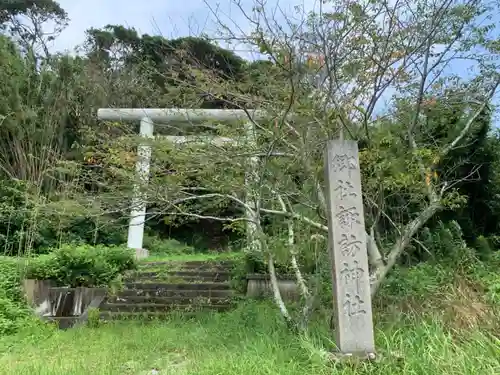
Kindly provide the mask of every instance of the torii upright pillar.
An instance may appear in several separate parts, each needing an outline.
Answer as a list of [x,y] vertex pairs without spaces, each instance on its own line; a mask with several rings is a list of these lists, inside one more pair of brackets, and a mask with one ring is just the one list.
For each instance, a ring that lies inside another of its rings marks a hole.
[[[149,179],[151,152],[151,146],[146,144],[140,144],[138,147],[138,158],[136,166],[136,173],[140,181],[134,185],[134,196],[132,200],[131,214],[129,226],[127,245],[130,249],[135,249],[137,258],[148,257],[147,249],[143,249],[144,228],[146,217],[146,195],[141,191],[141,187],[143,187],[148,183]],[[140,120],[140,136],[147,138],[153,138],[154,124],[150,118],[145,117]]]

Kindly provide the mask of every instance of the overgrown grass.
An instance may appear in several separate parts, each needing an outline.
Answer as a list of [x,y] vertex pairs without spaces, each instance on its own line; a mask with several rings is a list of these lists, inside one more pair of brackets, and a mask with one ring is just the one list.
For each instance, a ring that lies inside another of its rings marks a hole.
[[96,326],[61,331],[49,326],[30,324],[16,334],[0,338],[0,374],[81,375],[87,374],[120,375],[151,374],[153,369],[158,369],[160,374],[193,375],[271,374],[276,375],[314,374],[375,375],[418,374],[449,375],[496,375],[500,373],[500,304],[494,292],[499,280],[497,269],[500,256],[486,264],[478,263],[461,270],[429,263],[395,271],[388,280],[375,302],[375,320],[378,360],[373,363],[336,363],[329,360],[328,351],[333,348],[333,334],[329,327],[329,311],[322,310],[314,316],[308,338],[294,335],[287,330],[272,303],[247,302],[240,305],[236,310],[223,314],[208,314],[190,319],[174,316],[163,322],[136,322],[104,323]]
[[457,339],[439,320],[428,318],[378,316],[376,336],[380,359],[374,363],[341,364],[328,362],[322,349],[331,348],[330,335],[325,322],[317,321],[309,339],[292,335],[285,329],[273,306],[263,303],[244,304],[236,310],[226,314],[201,316],[197,319],[186,320],[175,316],[168,322],[143,324],[135,322],[106,324],[98,328],[82,328],[65,331],[41,330],[30,330],[0,341],[0,374],[78,375],[97,374],[101,375],[150,374],[152,369],[158,369],[160,374],[195,375],[216,375],[271,374],[276,375],[333,374],[378,374],[382,375],[401,374],[492,375],[499,373],[500,341],[487,332],[472,331]]

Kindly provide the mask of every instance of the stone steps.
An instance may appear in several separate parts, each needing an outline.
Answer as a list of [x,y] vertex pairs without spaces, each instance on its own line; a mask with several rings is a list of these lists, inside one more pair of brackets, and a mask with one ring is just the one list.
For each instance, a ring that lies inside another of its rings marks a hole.
[[155,282],[154,280],[150,282],[129,282],[125,283],[125,288],[128,290],[137,290],[148,291],[155,290],[159,291],[170,290],[193,290],[212,291],[229,290],[232,288],[228,282],[219,282],[213,283],[209,282],[203,283],[169,283]]
[[132,318],[136,315],[142,318],[147,317],[151,314],[155,316],[177,311],[184,313],[202,311],[226,311],[234,305],[230,302],[234,295],[230,283],[232,262],[222,261],[190,261],[186,262],[156,261],[141,264],[138,270],[127,275],[124,289],[115,295],[110,295],[100,307],[101,313],[112,319],[120,319],[121,314],[125,314],[127,318]]
[[127,289],[120,292],[117,295],[122,298],[133,297],[135,296],[140,297],[166,297],[205,298],[229,298],[234,296],[233,290],[229,289],[210,289],[206,290],[202,289],[195,290],[189,289],[156,289]]
[[139,264],[139,269],[147,269],[156,268],[176,270],[182,271],[180,270],[201,271],[227,271],[231,269],[234,265],[234,261],[187,261],[183,262],[175,261],[152,261]]
[[229,282],[231,274],[229,272],[209,271],[173,271],[169,272],[165,271],[149,271],[143,272],[139,271],[127,275],[126,280],[131,281],[135,281],[137,282],[142,280],[159,281],[163,280],[167,281],[172,280],[177,280],[185,282]]
[[210,303],[202,304],[184,304],[180,305],[176,303],[161,304],[159,303],[103,303],[99,308],[101,312],[121,312],[140,313],[161,312],[165,313],[175,311],[205,311],[209,310],[226,311],[231,308],[231,304],[227,303],[225,304],[214,304]]
[[[232,262],[210,262],[192,261],[182,263],[181,262],[152,262],[140,264],[139,269],[125,275],[124,289],[114,294],[105,289],[98,291],[102,295],[106,295],[98,307],[101,319],[106,320],[129,319],[162,319],[173,312],[180,312],[183,316],[203,311],[222,312],[232,308],[235,295],[230,284]],[[56,322],[60,328],[68,328],[77,322],[78,317],[70,316],[66,317],[46,317],[46,319]],[[49,293],[52,299],[71,294],[76,288],[50,288]]]
[[[143,322],[161,320],[168,320],[173,312],[178,312],[182,314],[182,316],[187,318],[197,316],[200,312],[204,313],[211,312],[223,312],[228,310],[233,307],[230,305],[219,305],[215,307],[211,305],[207,305],[203,306],[197,306],[189,309],[175,308],[171,306],[165,309],[147,310],[132,310],[120,309],[116,311],[110,310],[100,310],[99,319],[103,321],[132,320]],[[54,323],[61,329],[66,329],[71,328],[78,322],[79,316],[65,316],[63,317],[42,317],[43,320]]]
[[201,304],[209,302],[211,304],[226,304],[231,301],[231,297],[226,296],[220,297],[206,297],[196,296],[192,297],[178,296],[167,297],[147,296],[109,296],[106,302],[116,304],[123,303],[125,304],[142,303],[175,304],[178,305],[192,305]]
[[[172,311],[167,312],[161,311],[153,311],[145,313],[133,312],[113,312],[108,311],[100,313],[100,319],[104,321],[130,320],[135,321],[139,320],[141,323],[167,320],[172,317]],[[181,311],[183,317],[188,318],[192,317],[196,317],[200,312],[204,313],[211,312],[217,313],[219,311],[211,309],[205,310]]]

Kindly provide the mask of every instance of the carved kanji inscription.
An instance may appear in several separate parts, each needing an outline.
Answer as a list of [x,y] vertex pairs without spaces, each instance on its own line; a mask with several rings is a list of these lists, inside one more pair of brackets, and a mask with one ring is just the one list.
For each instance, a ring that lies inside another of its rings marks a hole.
[[356,198],[357,194],[353,191],[354,187],[350,181],[340,180],[337,181],[337,186],[334,191],[338,192],[338,196],[340,200],[344,200],[347,197],[351,197]]
[[349,285],[354,286],[357,294],[359,294],[360,288],[360,283],[361,279],[364,275],[365,272],[363,268],[359,267],[359,261],[354,260],[351,265],[349,262],[344,262],[344,267],[340,270],[341,279],[345,285]]
[[349,175],[352,170],[356,170],[358,168],[358,164],[356,158],[351,155],[345,154],[335,154],[332,160],[332,168],[334,172],[338,172],[347,171]]
[[375,352],[372,316],[370,285],[362,195],[358,152],[356,141],[329,141],[325,158],[326,162],[326,195],[328,207],[329,250],[331,255],[335,314],[336,322],[336,344],[340,351],[346,353],[368,353]]
[[340,250],[341,254],[344,256],[352,257],[356,256],[361,249],[362,241],[357,239],[356,235],[352,234],[348,234],[342,233],[340,237],[342,237],[338,243]]
[[343,205],[339,205],[339,210],[336,216],[338,220],[339,224],[342,228],[347,230],[352,229],[354,224],[361,224],[359,219],[360,215],[357,211],[357,209],[355,206],[347,208],[346,209]]
[[362,314],[366,314],[367,312],[364,308],[365,303],[358,294],[352,295],[350,293],[346,293],[343,306],[347,315],[351,317]]

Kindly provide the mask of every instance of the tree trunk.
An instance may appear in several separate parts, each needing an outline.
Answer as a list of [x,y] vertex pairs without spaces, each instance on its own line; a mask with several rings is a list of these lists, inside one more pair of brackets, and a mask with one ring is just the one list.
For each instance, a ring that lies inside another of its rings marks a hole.
[[274,300],[279,309],[287,324],[291,328],[295,326],[292,319],[282,298],[277,278],[275,269],[273,256],[269,252],[268,259],[268,269],[270,276],[271,288],[272,286]]
[[441,207],[440,201],[434,201],[419,214],[416,218],[406,225],[400,237],[393,247],[388,256],[386,264],[380,265],[375,270],[372,276],[371,295],[374,296],[380,287],[388,273],[394,266],[399,257],[407,246],[408,246],[412,238],[422,227]]

